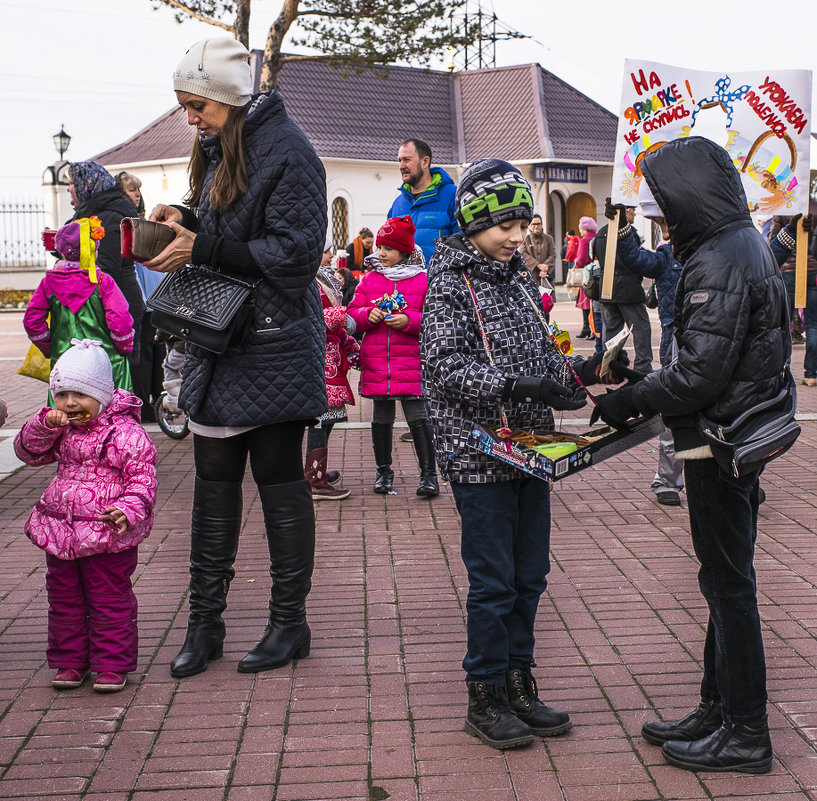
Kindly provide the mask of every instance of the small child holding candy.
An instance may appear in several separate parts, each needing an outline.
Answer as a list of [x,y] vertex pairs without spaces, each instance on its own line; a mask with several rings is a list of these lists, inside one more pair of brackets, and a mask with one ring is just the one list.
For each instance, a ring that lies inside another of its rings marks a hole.
[[94,691],[115,692],[125,688],[128,673],[136,669],[138,648],[137,601],[130,580],[137,563],[137,546],[151,531],[156,494],[156,449],[139,422],[140,399],[128,391],[115,388],[110,360],[99,340],[74,340],[54,365],[49,382],[56,408],[43,408],[23,426],[13,443],[17,457],[33,467],[57,462],[58,472],[25,522],[25,533],[34,544],[46,551],[46,586],[48,597],[48,642],[46,654],[50,668],[57,669],[51,684],[57,690],[78,688],[95,672]]
[[389,219],[379,230],[376,239],[377,253],[367,257],[366,262],[375,268],[363,275],[347,311],[354,320],[358,331],[362,333],[360,395],[373,399],[372,440],[377,470],[374,491],[380,494],[393,494],[392,433],[396,409],[396,400],[400,400],[404,415],[411,431],[421,473],[417,494],[423,497],[433,497],[439,494],[432,433],[426,403],[422,396],[419,339],[422,312],[427,286],[424,256],[414,242],[415,226],[409,216]]

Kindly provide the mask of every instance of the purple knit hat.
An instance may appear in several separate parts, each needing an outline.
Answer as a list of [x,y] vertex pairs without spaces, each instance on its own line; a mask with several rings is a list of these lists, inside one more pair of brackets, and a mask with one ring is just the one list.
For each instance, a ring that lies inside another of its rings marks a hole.
[[76,221],[72,221],[62,226],[57,232],[55,236],[55,248],[65,261],[79,261],[80,257],[80,224]]
[[584,216],[580,218],[578,225],[579,228],[593,233],[593,234],[597,233],[597,224],[595,220],[591,217]]

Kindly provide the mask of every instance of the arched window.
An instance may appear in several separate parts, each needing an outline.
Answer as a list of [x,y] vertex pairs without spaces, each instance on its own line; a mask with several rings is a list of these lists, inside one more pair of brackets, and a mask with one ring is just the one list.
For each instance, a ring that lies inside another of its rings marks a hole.
[[344,248],[349,240],[348,231],[349,231],[348,210],[348,204],[345,198],[337,197],[332,202],[332,216],[331,225],[332,237],[336,251]]

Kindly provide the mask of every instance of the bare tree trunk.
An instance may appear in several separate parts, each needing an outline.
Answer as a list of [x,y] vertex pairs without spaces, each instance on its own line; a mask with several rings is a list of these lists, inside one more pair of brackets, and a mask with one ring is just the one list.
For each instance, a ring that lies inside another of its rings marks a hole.
[[236,17],[233,28],[235,38],[249,50],[249,32],[250,10],[251,0],[238,0],[237,5]]
[[266,92],[278,89],[278,76],[281,66],[281,49],[283,41],[288,31],[298,16],[298,8],[300,0],[284,0],[283,6],[277,18],[270,28],[268,35],[263,57],[260,80],[260,91]]

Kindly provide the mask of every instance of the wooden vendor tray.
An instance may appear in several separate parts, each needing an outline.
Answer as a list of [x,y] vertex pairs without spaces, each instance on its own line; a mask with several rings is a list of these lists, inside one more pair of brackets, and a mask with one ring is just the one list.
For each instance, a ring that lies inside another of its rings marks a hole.
[[656,437],[665,429],[660,415],[647,418],[639,418],[631,422],[627,430],[617,430],[607,426],[589,430],[575,435],[591,440],[589,444],[579,447],[577,451],[555,459],[550,458],[516,442],[511,443],[511,449],[489,429],[475,423],[467,439],[468,446],[514,466],[520,470],[543,480],[553,482],[596,464]]

